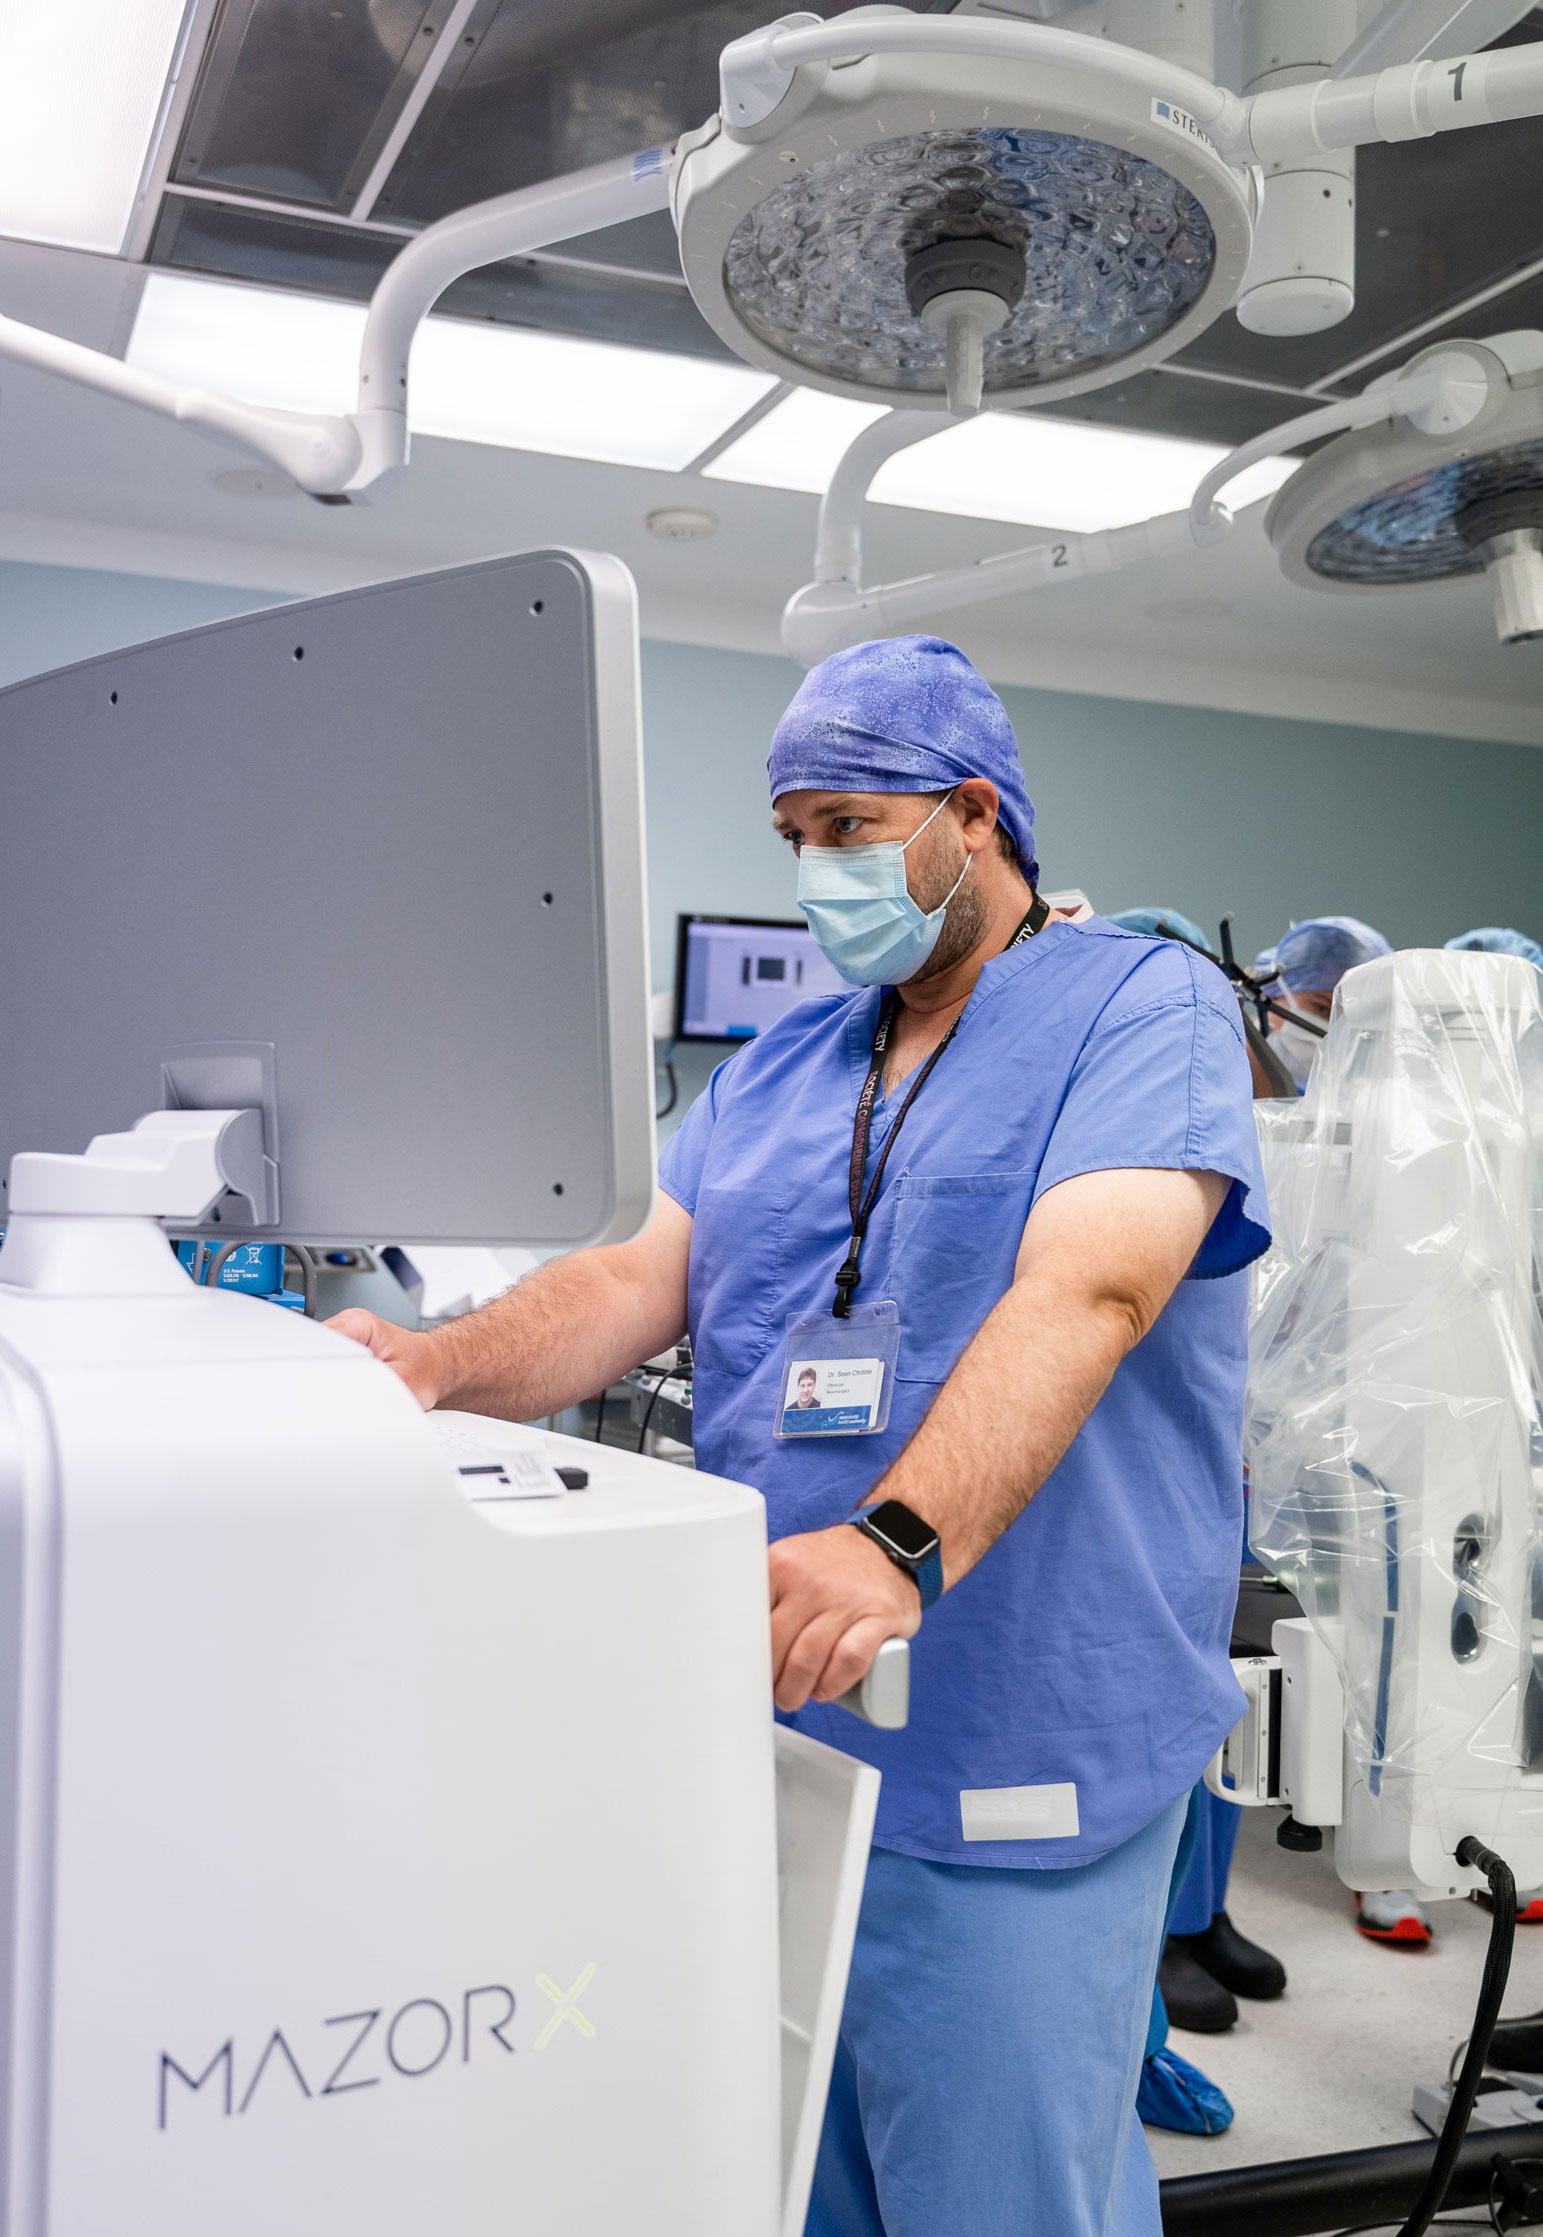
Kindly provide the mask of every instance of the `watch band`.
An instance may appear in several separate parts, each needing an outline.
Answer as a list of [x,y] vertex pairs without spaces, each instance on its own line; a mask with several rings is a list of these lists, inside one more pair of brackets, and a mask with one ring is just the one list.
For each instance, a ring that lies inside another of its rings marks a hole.
[[[853,1526],[869,1537],[892,1562],[911,1576],[918,1588],[923,1613],[941,1597],[944,1582],[940,1540],[934,1531],[900,1501],[886,1501],[877,1509],[853,1518]],[[909,1553],[884,1529],[880,1520],[886,1507],[898,1509],[917,1534],[931,1541],[916,1553]]]

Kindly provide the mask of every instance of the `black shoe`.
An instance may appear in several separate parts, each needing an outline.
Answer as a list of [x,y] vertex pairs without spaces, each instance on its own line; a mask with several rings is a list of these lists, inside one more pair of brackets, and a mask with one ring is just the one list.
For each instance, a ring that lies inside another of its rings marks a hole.
[[1543,2015],[1530,2015],[1508,2022],[1502,2021],[1494,2030],[1487,2062],[1494,2067],[1531,2073],[1543,2071]]
[[1177,1938],[1170,1938],[1159,1966],[1158,1981],[1171,2024],[1190,2033],[1217,2034],[1231,2029],[1238,2019],[1238,2008],[1234,1997],[1179,1944]]
[[1224,1911],[1215,1915],[1208,1930],[1195,1935],[1171,1936],[1167,1947],[1186,1951],[1213,1979],[1236,1996],[1259,2000],[1272,2000],[1281,1996],[1288,1982],[1285,1969],[1277,1958],[1239,1933]]

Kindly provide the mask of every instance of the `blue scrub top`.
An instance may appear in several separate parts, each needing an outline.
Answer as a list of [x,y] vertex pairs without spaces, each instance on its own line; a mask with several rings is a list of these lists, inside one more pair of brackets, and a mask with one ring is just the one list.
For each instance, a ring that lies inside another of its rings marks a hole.
[[[662,1154],[660,1184],[694,1219],[689,1275],[696,1457],[701,1466],[762,1490],[772,1538],[824,1528],[850,1516],[909,1439],[974,1332],[1011,1285],[1027,1214],[1043,1191],[1079,1173],[1119,1168],[1214,1169],[1235,1183],[1190,1273],[1145,1339],[1127,1357],[1061,1463],[984,1559],[927,1613],[913,1648],[911,1722],[903,1733],[879,1733],[832,1706],[811,1705],[789,1722],[881,1769],[878,1845],[939,1862],[1042,1868],[1080,1865],[1124,1842],[1191,1786],[1243,1709],[1227,1658],[1242,1542],[1241,1423],[1246,1356],[1246,1267],[1269,1243],[1246,1050],[1235,997],[1219,971],[1179,943],[1136,935],[1098,920],[1056,924],[985,965],[953,1041],[916,1099],[891,1157],[863,1250],[861,1301],[897,1300],[904,1330],[888,1428],[873,1436],[776,1440],[786,1317],[828,1312],[849,1235],[848,1176],[856,1103],[869,1066],[881,989],[808,1001],[720,1067]],[[1049,1807],[1055,1835],[964,1840],[965,1794],[1070,1786],[1076,1796],[984,1796],[986,1811],[1009,1807],[1016,1837]],[[874,1113],[870,1170],[906,1092],[906,1084]]]

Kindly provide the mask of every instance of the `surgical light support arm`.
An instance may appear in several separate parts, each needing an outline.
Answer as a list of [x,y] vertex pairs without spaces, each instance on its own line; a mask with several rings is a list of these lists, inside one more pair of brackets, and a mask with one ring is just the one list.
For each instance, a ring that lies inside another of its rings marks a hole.
[[782,642],[790,655],[808,667],[838,648],[901,630],[924,617],[1055,583],[1117,571],[1130,565],[1192,551],[1195,541],[1188,512],[1178,512],[1116,529],[1081,535],[1069,534],[962,567],[866,588],[845,577],[807,585],[789,600],[782,618]]
[[358,408],[354,420],[362,441],[362,462],[347,489],[363,489],[408,459],[407,384],[410,349],[418,327],[445,289],[468,271],[668,207],[671,150],[654,148],[481,203],[438,221],[402,250],[385,272],[372,298],[362,349]]
[[358,466],[361,448],[358,434],[348,418],[304,414],[256,406],[194,388],[184,389],[107,355],[38,328],[0,316],[0,355],[235,441],[265,458],[308,491],[327,493],[340,491]]
[[947,411],[892,410],[858,435],[844,452],[821,503],[816,547],[814,581],[859,583],[861,578],[862,516],[869,488],[880,467],[899,451],[959,423]]
[[[1234,165],[1302,162],[1331,151],[1543,114],[1543,42],[1445,60],[1396,65],[1366,76],[1272,88],[1243,99],[1176,65],[1166,73],[1171,97]],[[893,16],[774,24],[729,44],[720,63],[726,128],[752,135],[773,116],[800,67],[852,60],[867,54],[959,55],[1070,64],[1092,76],[1150,91],[1153,58],[1083,33],[1022,21],[897,13]]]
[[1377,381],[1360,397],[1328,405],[1274,428],[1230,453],[1203,478],[1188,510],[1106,531],[1064,535],[963,567],[864,588],[861,579],[861,514],[868,490],[880,466],[899,450],[955,424],[946,413],[897,410],[862,432],[846,450],[822,502],[813,581],[792,596],[782,616],[782,641],[791,656],[809,666],[840,647],[895,631],[929,615],[1186,552],[1219,541],[1231,531],[1232,515],[1215,501],[1222,489],[1263,458],[1348,429],[1403,416],[1427,432],[1459,430],[1482,411],[1490,393],[1487,370],[1470,352],[1457,347],[1425,360],[1416,372]]
[[1231,514],[1215,502],[1221,490],[1261,460],[1347,430],[1359,429],[1403,417],[1427,433],[1457,431],[1480,414],[1491,392],[1485,368],[1471,353],[1458,348],[1426,360],[1415,374],[1401,373],[1373,383],[1360,396],[1323,407],[1272,428],[1230,453],[1202,478],[1191,502],[1190,515],[1196,543],[1216,541],[1230,530]]
[[656,148],[478,204],[436,223],[401,251],[382,278],[372,301],[362,349],[358,411],[348,416],[310,415],[263,407],[177,385],[38,328],[0,317],[0,354],[242,444],[275,465],[314,496],[358,495],[407,460],[407,360],[416,328],[445,288],[470,269],[667,207],[670,151]]

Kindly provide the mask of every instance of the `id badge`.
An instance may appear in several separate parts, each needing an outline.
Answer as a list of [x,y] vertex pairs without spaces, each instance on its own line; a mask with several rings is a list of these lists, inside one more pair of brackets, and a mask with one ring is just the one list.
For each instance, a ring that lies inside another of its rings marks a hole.
[[898,1306],[893,1300],[855,1306],[846,1320],[825,1314],[788,1317],[775,1436],[782,1438],[813,1436],[852,1436],[878,1433],[887,1426],[901,1336]]

